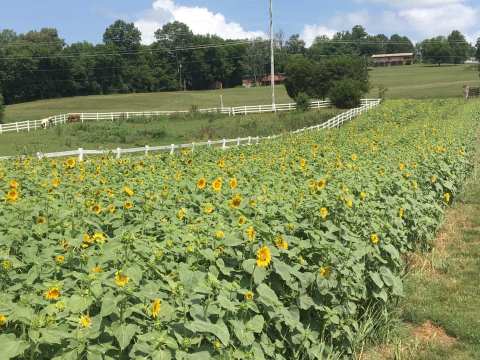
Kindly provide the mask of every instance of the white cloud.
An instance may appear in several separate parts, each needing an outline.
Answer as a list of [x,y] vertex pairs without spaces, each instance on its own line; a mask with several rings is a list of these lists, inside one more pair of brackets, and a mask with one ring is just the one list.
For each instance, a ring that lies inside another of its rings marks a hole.
[[215,13],[204,7],[193,7],[177,5],[173,0],[155,0],[152,5],[152,9],[146,12],[142,18],[138,19],[135,23],[142,33],[143,42],[147,44],[154,42],[154,32],[165,24],[171,21],[178,21],[187,24],[195,34],[215,34],[227,39],[247,39],[259,37],[266,37],[265,33],[261,31],[247,31],[239,24],[235,22],[229,22],[222,13]]
[[[458,30],[465,34],[468,41],[474,41],[478,33],[476,23],[480,13],[480,7],[472,6],[466,0],[356,0],[357,3],[383,4],[374,9],[370,5],[368,10],[358,12],[338,14],[322,25],[309,25],[310,28],[334,28],[340,30],[349,30],[354,25],[363,25],[371,33],[384,33],[388,35],[395,33],[409,36],[416,41],[420,41],[426,38],[441,35],[447,35],[454,30]],[[384,5],[390,6],[386,9]]]
[[313,44],[313,43],[315,39],[316,38],[320,36],[326,36],[330,38],[334,37],[332,36],[338,31],[319,25],[305,25],[305,26],[301,35],[301,37],[305,42],[308,48],[309,47]]

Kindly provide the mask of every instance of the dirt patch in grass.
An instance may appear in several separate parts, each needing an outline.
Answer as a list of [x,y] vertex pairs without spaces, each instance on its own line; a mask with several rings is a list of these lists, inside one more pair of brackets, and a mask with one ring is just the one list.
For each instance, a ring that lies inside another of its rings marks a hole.
[[455,338],[448,335],[443,328],[435,325],[430,321],[428,321],[421,325],[413,327],[412,331],[412,336],[420,342],[420,343],[427,344],[435,343],[442,346],[449,347],[454,345],[457,341]]
[[441,273],[441,265],[448,256],[448,247],[455,242],[455,246],[464,246],[458,240],[458,234],[461,234],[465,230],[475,228],[469,219],[469,212],[462,208],[453,208],[448,210],[445,217],[445,221],[438,234],[434,242],[434,247],[431,252],[427,253],[418,252],[407,254],[405,258],[408,272],[412,272],[421,274],[430,278],[437,278]]

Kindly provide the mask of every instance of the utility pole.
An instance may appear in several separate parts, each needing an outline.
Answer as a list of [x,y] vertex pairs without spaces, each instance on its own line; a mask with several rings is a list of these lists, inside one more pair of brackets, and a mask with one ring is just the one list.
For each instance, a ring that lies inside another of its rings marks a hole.
[[271,58],[271,76],[272,98],[272,108],[276,113],[276,109],[275,104],[276,104],[275,97],[275,69],[274,48],[274,43],[273,22],[273,0],[270,0],[270,7],[269,11],[270,15],[270,36]]

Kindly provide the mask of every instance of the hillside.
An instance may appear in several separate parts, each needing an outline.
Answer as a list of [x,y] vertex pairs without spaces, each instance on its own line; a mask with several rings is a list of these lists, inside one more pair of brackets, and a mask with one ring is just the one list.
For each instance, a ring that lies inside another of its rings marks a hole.
[[[188,110],[193,104],[202,107],[215,107],[220,106],[220,95],[223,95],[224,106],[235,106],[271,103],[271,93],[268,87],[246,89],[241,88],[206,91],[169,92],[76,97],[36,101],[8,106],[4,121],[11,122],[43,118],[50,115],[72,112],[98,112],[121,111],[165,110]],[[426,98],[457,97],[462,95],[462,88],[464,84],[474,85],[479,83],[477,68],[470,65],[444,65],[440,67],[427,65],[414,65],[401,67],[375,68],[370,71],[372,90],[369,97],[378,97],[377,86],[382,85],[388,87],[387,98]],[[291,102],[283,86],[277,86],[277,103]]]

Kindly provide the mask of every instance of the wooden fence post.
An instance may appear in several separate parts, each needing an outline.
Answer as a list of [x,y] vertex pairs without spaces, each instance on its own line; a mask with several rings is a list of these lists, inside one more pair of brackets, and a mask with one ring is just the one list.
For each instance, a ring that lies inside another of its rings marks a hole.
[[82,162],[84,157],[83,148],[79,148],[78,151],[78,159],[81,163]]
[[222,145],[222,149],[225,150],[226,150],[226,139],[223,139]]
[[118,147],[116,150],[116,158],[119,159],[120,159],[121,155],[121,148]]
[[171,144],[171,147],[170,154],[173,155],[175,150],[175,145],[173,144]]
[[149,150],[149,145],[146,145],[145,148],[145,156],[148,156]]

